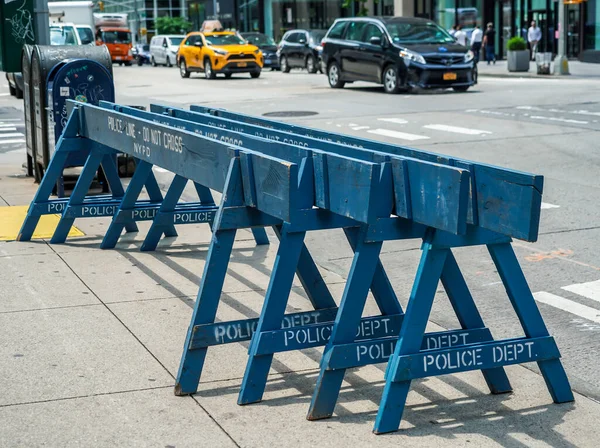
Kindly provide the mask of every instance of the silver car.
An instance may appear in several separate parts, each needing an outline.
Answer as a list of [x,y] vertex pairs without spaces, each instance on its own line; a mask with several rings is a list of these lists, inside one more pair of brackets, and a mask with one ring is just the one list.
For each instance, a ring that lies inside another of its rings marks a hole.
[[152,66],[163,65],[170,67],[176,63],[176,55],[178,51],[180,43],[185,39],[185,35],[158,35],[153,37],[150,43],[150,61]]

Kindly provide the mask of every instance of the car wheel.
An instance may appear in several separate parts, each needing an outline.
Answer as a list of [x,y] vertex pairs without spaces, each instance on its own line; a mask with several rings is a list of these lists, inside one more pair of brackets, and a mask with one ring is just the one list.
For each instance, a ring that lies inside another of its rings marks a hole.
[[168,67],[172,67],[172,64],[169,57],[167,55],[166,62],[166,66]]
[[397,68],[393,65],[390,65],[385,68],[383,77],[383,81],[384,89],[386,93],[394,94],[399,91],[398,72]]
[[155,66],[156,68],[157,64],[155,60],[153,55],[151,58],[151,64],[154,68]]
[[317,65],[314,56],[310,55],[309,55],[306,60],[305,66],[309,73],[313,74],[317,72]]
[[232,73],[226,73],[225,76],[226,79],[230,79],[232,77]]
[[456,92],[465,92],[471,87],[469,86],[456,86],[458,87],[453,87],[453,90]]
[[188,71],[186,63],[184,59],[181,59],[180,62],[180,74],[182,78],[189,78],[190,76],[190,72]]
[[204,68],[205,78],[208,79],[215,79],[216,75],[212,69],[212,67],[211,63],[209,59],[206,59],[204,64]]
[[15,97],[18,99],[22,99],[23,97],[23,91],[17,84],[15,87]]
[[329,84],[333,88],[344,88],[345,82],[341,80],[341,72],[339,66],[335,61],[329,65],[327,76],[328,75]]
[[11,96],[15,96],[16,94],[16,88],[12,86],[9,83],[9,92]]
[[137,60],[137,64],[138,66],[142,66],[143,64],[143,59],[140,57],[138,57]]
[[285,73],[289,73],[291,68],[290,67],[288,63],[288,60],[286,56],[282,56],[280,60],[280,65],[281,71]]
[[130,61],[128,61],[123,64],[126,66],[131,66],[132,64],[132,62]]
[[260,77],[261,72],[259,69],[258,71],[250,72],[251,78],[254,78],[255,79]]

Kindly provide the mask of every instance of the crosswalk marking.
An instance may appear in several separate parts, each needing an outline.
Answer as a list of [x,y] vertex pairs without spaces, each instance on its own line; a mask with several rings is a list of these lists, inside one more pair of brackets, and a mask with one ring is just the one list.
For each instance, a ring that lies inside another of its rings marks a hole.
[[24,139],[14,139],[10,140],[0,140],[0,145],[11,144],[21,143],[25,143],[27,141]]
[[384,129],[377,128],[379,129],[370,130],[366,132],[370,133],[404,140],[412,141],[428,139],[431,137],[420,135],[412,134]]
[[407,120],[399,118],[378,118],[379,121],[390,122],[390,123],[401,124],[407,124],[408,122]]
[[356,127],[352,127],[351,129],[356,131],[361,130],[369,129],[369,126],[354,126]]
[[584,283],[575,284],[563,287],[561,288],[574,293],[592,300],[600,302],[600,280]]
[[432,124],[423,126],[423,128],[441,131],[461,134],[470,135],[481,135],[492,134],[492,132],[488,131],[475,129],[452,126],[441,124]]
[[528,118],[539,120],[544,120],[561,122],[575,124],[589,124],[589,122],[587,121],[578,120],[562,118],[553,117],[541,116],[537,115],[537,116],[532,115]]
[[600,310],[586,306],[554,294],[542,291],[533,294],[536,301],[546,304],[594,322],[600,323]]
[[12,132],[8,133],[0,133],[0,143],[4,138],[23,137],[24,137],[24,134],[17,132]]
[[14,126],[6,126],[0,125],[0,133],[6,132],[10,132],[15,131],[18,129]]

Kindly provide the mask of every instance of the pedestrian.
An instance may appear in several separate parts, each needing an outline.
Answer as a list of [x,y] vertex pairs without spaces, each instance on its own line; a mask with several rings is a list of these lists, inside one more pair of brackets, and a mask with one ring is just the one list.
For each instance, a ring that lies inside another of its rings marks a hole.
[[535,55],[537,52],[537,47],[542,36],[542,33],[539,27],[536,26],[536,22],[532,21],[529,29],[528,30],[527,37],[530,47],[531,55],[531,59],[535,61]]
[[457,30],[457,29],[456,25],[453,25],[449,31],[448,31],[451,36],[455,36],[455,34]]
[[459,45],[466,46],[467,44],[467,34],[462,30],[462,26],[458,25],[455,32],[454,35],[453,35]]
[[481,48],[482,46],[483,33],[478,24],[476,24],[474,29],[471,35],[471,42],[470,40],[471,47],[472,52],[473,50],[475,63],[476,65],[479,61]]
[[483,46],[485,50],[485,55],[488,66],[492,61],[495,65],[496,60],[495,51],[495,31],[493,27],[493,23],[487,23],[487,28],[483,38]]

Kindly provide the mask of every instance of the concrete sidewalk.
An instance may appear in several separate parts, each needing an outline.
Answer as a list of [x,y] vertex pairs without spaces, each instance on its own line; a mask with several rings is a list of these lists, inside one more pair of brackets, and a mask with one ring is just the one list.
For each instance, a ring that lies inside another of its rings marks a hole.
[[569,61],[570,76],[538,75],[535,62],[531,61],[528,72],[509,72],[507,66],[507,62],[504,60],[489,65],[482,59],[478,65],[478,75],[482,77],[526,78],[555,79],[572,79],[579,78],[592,79],[596,78],[600,79],[600,64],[584,63],[577,61]]
[[[126,235],[115,250],[100,251],[99,244],[109,218],[76,220],[86,236],[51,246],[44,241],[0,243],[0,446],[150,446],[171,447],[388,446],[425,447],[534,446],[595,447],[600,437],[600,404],[578,394],[575,403],[554,405],[540,375],[522,366],[507,368],[515,393],[507,395],[491,396],[481,375],[477,372],[414,381],[400,432],[376,437],[371,432],[382,390],[385,364],[349,370],[333,419],[315,422],[305,420],[322,350],[313,349],[276,355],[263,403],[240,408],[236,400],[247,357],[247,344],[233,344],[210,349],[200,389],[194,397],[174,397],[174,380],[210,240],[208,225],[178,226],[179,238],[163,240],[155,253],[142,253],[138,250],[149,223],[141,223],[139,235]],[[258,317],[277,247],[276,238],[270,232],[271,246],[255,246],[249,231],[240,231],[217,315],[222,320]],[[339,243],[340,230],[307,241],[316,258],[329,260],[321,270],[336,299],[342,295],[345,269],[349,250]],[[28,204],[36,190],[30,179],[14,176],[21,171],[19,164],[0,165],[0,198],[10,205]],[[308,301],[297,280],[287,312],[308,310]],[[404,248],[412,261],[419,244],[412,242]],[[404,276],[400,293],[409,288],[413,278]],[[365,314],[377,312],[371,297]],[[430,331],[441,329],[432,322]],[[408,270],[414,277],[415,263]]]

